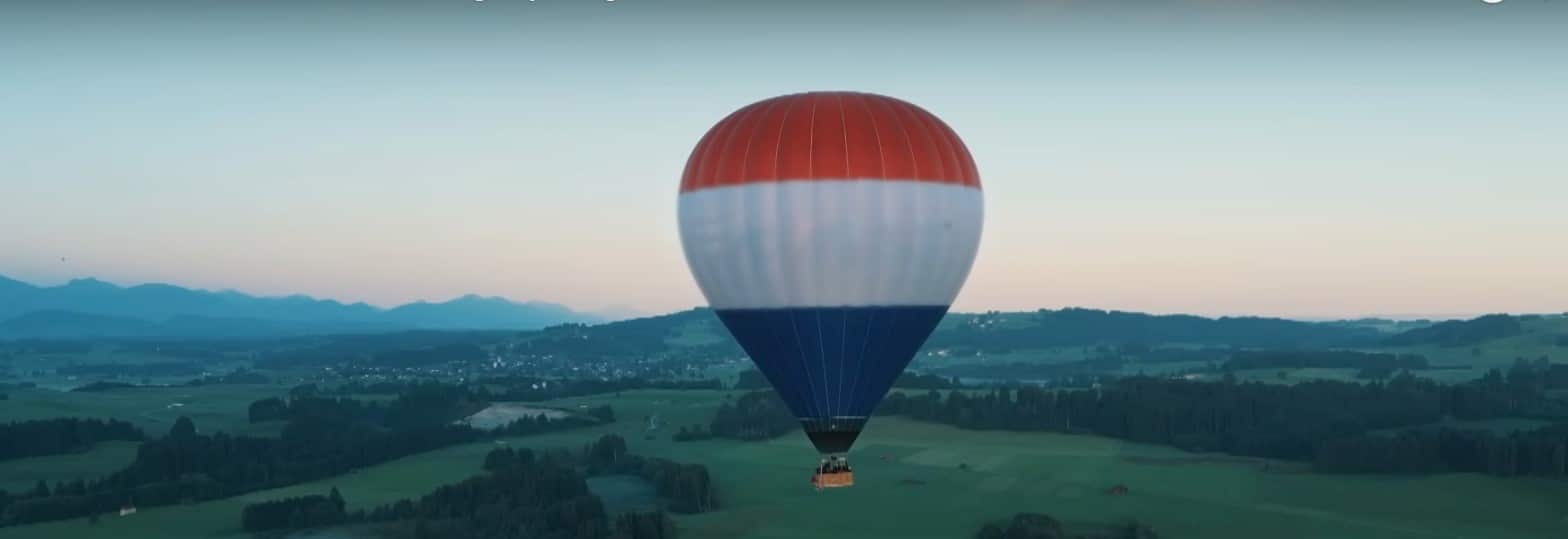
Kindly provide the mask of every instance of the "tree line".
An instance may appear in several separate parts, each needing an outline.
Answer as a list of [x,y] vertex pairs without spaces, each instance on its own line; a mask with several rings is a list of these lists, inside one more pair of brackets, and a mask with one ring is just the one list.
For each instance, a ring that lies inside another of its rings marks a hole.
[[734,400],[726,399],[717,409],[707,429],[707,434],[703,433],[700,426],[693,425],[686,440],[697,439],[701,436],[713,436],[750,441],[771,439],[798,429],[800,425],[799,421],[774,391],[749,392]]
[[1433,429],[1411,429],[1392,434],[1373,433],[1327,441],[1318,447],[1313,464],[1315,470],[1330,473],[1381,473],[1414,474],[1460,472],[1480,473],[1501,476],[1533,476],[1559,478],[1568,477],[1568,425],[1559,424],[1533,430],[1500,434],[1485,430]]
[[1135,521],[1120,525],[1102,526],[1102,530],[1086,533],[1068,533],[1057,519],[1044,514],[1032,513],[1018,513],[1008,520],[1000,522],[987,523],[974,535],[975,539],[1157,539],[1157,535],[1151,528]]
[[334,486],[327,496],[315,495],[296,497],[250,504],[243,508],[241,519],[242,529],[252,533],[278,530],[301,529],[328,526],[344,523],[349,519],[345,500]]
[[[416,539],[481,539],[523,537],[574,539],[672,539],[677,536],[673,523],[663,511],[627,513],[610,520],[602,501],[587,488],[586,476],[611,473],[633,473],[645,477],[653,475],[674,485],[695,484],[700,476],[707,501],[698,503],[700,511],[715,507],[705,466],[676,464],[662,459],[647,459],[626,453],[624,440],[609,434],[573,453],[565,450],[534,451],[527,448],[498,448],[486,454],[483,474],[438,488],[416,500],[404,499],[367,510],[346,511],[344,500],[335,488],[327,495],[314,495],[250,504],[242,510],[241,523],[248,532],[270,532],[354,523],[370,523],[400,527]],[[672,510],[681,510],[679,488],[659,487],[660,495],[669,500]],[[644,468],[655,470],[650,475],[636,471]]]
[[1357,383],[1317,380],[1291,385],[1197,381],[1142,377],[1120,379],[1091,390],[1047,390],[1035,387],[1001,388],[982,393],[960,391],[889,395],[877,412],[980,430],[1030,430],[1092,434],[1201,451],[1315,462],[1321,471],[1431,471],[1456,470],[1506,474],[1561,474],[1562,459],[1554,457],[1560,452],[1568,456],[1568,442],[1557,428],[1502,437],[1480,432],[1451,433],[1412,432],[1389,438],[1375,437],[1372,431],[1430,424],[1446,417],[1477,419],[1518,416],[1558,419],[1568,417],[1563,401],[1551,398],[1546,390],[1562,387],[1568,376],[1568,369],[1541,362],[1519,361],[1504,375],[1498,370],[1470,383],[1445,386],[1403,372],[1387,382]]
[[711,478],[706,466],[698,464],[684,464],[660,458],[649,458],[628,454],[625,440],[617,435],[609,434],[586,446],[580,452],[580,459],[590,476],[623,474],[638,476],[652,483],[657,493],[668,502],[668,507],[671,512],[690,514],[714,510],[719,506]]
[[0,461],[22,458],[63,454],[84,451],[101,442],[114,440],[121,441],[141,441],[145,434],[132,424],[124,421],[74,418],[56,418],[0,424]]
[[1423,356],[1415,354],[1372,353],[1341,350],[1263,350],[1257,351],[1239,350],[1233,352],[1223,366],[1227,370],[1299,368],[1339,368],[1386,369],[1390,371],[1425,369],[1429,367],[1428,360]]
[[489,433],[450,423],[467,408],[468,396],[438,387],[419,388],[384,405],[347,399],[307,398],[252,404],[253,418],[279,417],[288,421],[277,438],[233,436],[224,433],[200,434],[189,418],[179,418],[165,437],[144,442],[130,465],[102,479],[69,484],[67,488],[10,495],[0,492],[0,527],[85,516],[112,511],[125,505],[156,506],[220,498],[334,476],[355,469],[451,445],[471,442],[488,436],[527,434],[599,423],[585,418],[554,420],[528,417]]

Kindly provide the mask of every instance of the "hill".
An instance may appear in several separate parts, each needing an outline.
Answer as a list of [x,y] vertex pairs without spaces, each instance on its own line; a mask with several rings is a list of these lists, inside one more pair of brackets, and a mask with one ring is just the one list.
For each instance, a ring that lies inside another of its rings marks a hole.
[[1472,346],[1493,340],[1521,335],[1525,330],[1520,317],[1503,314],[1494,314],[1467,320],[1447,321],[1397,334],[1383,340],[1384,344],[1391,346],[1407,346],[1434,345],[1448,347]]
[[467,296],[440,303],[418,302],[386,310],[363,303],[348,304],[300,295],[281,297],[260,297],[238,292],[194,290],[167,284],[147,284],[125,287],[90,278],[73,280],[61,286],[41,287],[0,276],[0,338],[184,337],[208,338],[247,337],[416,329],[531,330],[564,323],[601,321],[599,317],[574,311],[561,305],[539,302],[518,302],[492,297]]
[[1059,310],[1042,310],[1030,313],[995,313],[950,317],[926,345],[931,348],[968,347],[994,352],[1022,349],[1103,344],[1149,345],[1167,343],[1224,346],[1277,348],[1348,346],[1374,342],[1380,334],[1376,329],[1353,325],[1305,322],[1274,318],[1248,317],[1207,318],[1189,315],[1157,315],[1129,312],[1070,308]]

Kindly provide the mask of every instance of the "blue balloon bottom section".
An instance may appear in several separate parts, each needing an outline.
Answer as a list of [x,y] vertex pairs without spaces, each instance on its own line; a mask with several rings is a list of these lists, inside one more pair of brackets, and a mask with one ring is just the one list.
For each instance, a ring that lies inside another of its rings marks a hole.
[[947,311],[949,306],[873,306],[763,309],[719,309],[715,312],[798,419],[818,449],[825,453],[847,452],[867,419]]

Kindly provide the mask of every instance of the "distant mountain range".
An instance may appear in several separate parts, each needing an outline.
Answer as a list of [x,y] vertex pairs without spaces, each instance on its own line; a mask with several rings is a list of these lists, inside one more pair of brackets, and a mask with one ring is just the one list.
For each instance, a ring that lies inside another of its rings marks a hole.
[[515,302],[501,298],[470,295],[439,303],[415,302],[386,310],[363,303],[348,304],[298,295],[283,297],[260,297],[232,291],[201,291],[165,284],[147,284],[124,287],[94,279],[79,279],[60,286],[43,287],[0,276],[0,339],[125,337],[130,338],[178,337],[185,338],[254,337],[418,329],[463,330],[529,330],[570,322],[592,323],[605,321],[600,316],[574,311],[562,305],[540,302]]

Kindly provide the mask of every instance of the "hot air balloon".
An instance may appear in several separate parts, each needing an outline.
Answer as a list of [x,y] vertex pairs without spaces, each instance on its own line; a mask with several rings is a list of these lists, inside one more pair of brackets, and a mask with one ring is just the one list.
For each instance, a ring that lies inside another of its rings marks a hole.
[[818,487],[852,485],[853,477],[841,455],[850,449],[877,405],[948,310],[972,266],[982,229],[983,201],[976,166],[961,139],[936,116],[912,104],[886,96],[852,92],[812,92],[770,98],[739,109],[716,124],[701,138],[686,164],[678,199],[678,218],[683,251],[696,281],[714,312],[798,419],[811,442],[826,457],[812,477]]

